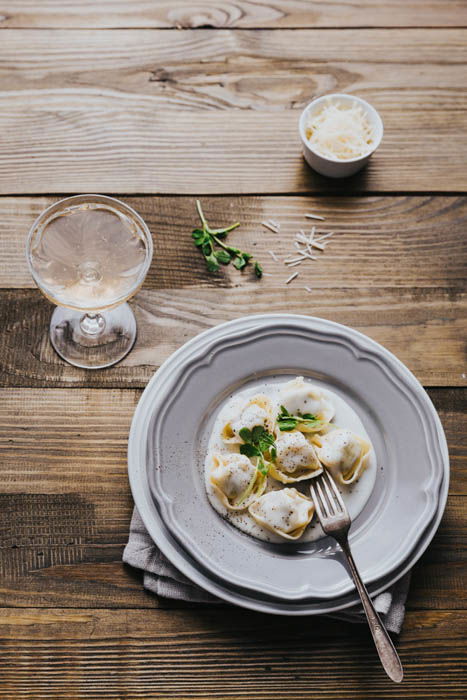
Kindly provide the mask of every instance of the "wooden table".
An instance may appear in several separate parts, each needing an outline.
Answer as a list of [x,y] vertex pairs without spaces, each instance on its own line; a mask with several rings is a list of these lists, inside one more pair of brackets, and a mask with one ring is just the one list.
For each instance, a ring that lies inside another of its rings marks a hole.
[[[0,4],[0,359],[1,535],[0,698],[327,698],[465,698],[462,663],[465,652],[466,421],[465,302],[467,191],[467,6],[464,0],[324,0],[206,0],[192,4],[185,0],[126,1],[3,0]],[[414,570],[405,625],[397,644],[407,675],[401,688],[391,684],[382,672],[366,628],[318,619],[282,619],[231,608],[179,604],[144,593],[140,575],[120,563],[132,508],[126,469],[126,446],[131,416],[144,386],[158,365],[185,341],[206,328],[245,313],[287,311],[319,315],[357,328],[395,352],[422,381],[440,414],[450,446],[452,479],[446,515],[432,544]],[[154,236],[155,258],[144,287],[133,301],[140,332],[135,349],[118,367],[103,371],[82,371],[63,363],[50,348],[47,329],[52,307],[33,285],[24,258],[25,236],[34,217],[62,194],[92,191],[116,194],[143,214]],[[296,123],[302,106],[317,94],[350,91],[370,100],[384,116],[385,139],[369,168],[349,181],[328,181],[311,172],[301,159]],[[191,242],[195,195],[200,195],[209,218],[218,223],[243,222],[234,239],[262,260],[269,275],[259,282],[230,268],[209,277]],[[269,259],[268,250],[286,254],[307,210],[326,215],[326,227],[339,232],[321,259],[286,287],[287,269]],[[278,236],[260,227],[261,220],[279,219],[284,235]]]

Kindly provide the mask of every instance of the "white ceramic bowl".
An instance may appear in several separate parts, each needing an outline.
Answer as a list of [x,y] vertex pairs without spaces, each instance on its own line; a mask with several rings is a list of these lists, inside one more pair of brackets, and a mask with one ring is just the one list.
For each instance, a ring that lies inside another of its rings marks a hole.
[[[339,178],[351,176],[364,167],[381,142],[383,135],[383,124],[379,113],[366,101],[353,95],[335,93],[323,96],[312,101],[304,108],[299,121],[299,131],[303,146],[304,157],[309,165],[317,172],[328,177]],[[358,103],[363,109],[374,131],[374,142],[370,149],[362,156],[346,160],[332,159],[321,155],[311,147],[310,143],[306,136],[306,126],[309,114],[312,113],[326,102],[335,100],[344,103]]]

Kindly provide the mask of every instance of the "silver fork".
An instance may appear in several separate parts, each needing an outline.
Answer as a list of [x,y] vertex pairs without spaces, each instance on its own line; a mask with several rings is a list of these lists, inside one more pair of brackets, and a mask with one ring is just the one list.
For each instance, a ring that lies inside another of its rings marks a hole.
[[403,669],[399,657],[389,636],[374,606],[362,581],[353,558],[348,541],[348,533],[351,523],[349,515],[345,505],[334,481],[325,469],[323,474],[313,479],[310,488],[313,501],[324,532],[334,538],[340,546],[347,559],[354,582],[361,599],[363,607],[382,665],[390,679],[397,683],[401,682],[403,678]]

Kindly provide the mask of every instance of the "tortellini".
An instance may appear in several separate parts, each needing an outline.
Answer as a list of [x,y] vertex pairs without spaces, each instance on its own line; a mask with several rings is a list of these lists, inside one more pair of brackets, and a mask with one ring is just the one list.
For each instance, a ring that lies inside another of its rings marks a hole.
[[336,429],[322,436],[316,436],[313,438],[316,445],[316,451],[320,461],[333,475],[337,479],[343,484],[351,484],[358,478],[367,465],[367,458],[370,451],[370,444],[349,430],[345,429]]
[[[312,385],[304,381],[303,377],[298,377],[283,386],[281,394],[280,405],[284,406],[290,414],[295,415],[311,414],[317,417],[317,419],[325,423],[331,421],[335,414],[335,410],[333,404],[324,394],[320,388]],[[297,427],[304,432],[315,432],[321,430],[320,426],[314,427],[299,424]]]
[[317,457],[315,448],[309,441],[303,433],[298,431],[282,433],[275,441],[276,457],[275,462],[271,464],[270,469],[271,476],[282,483],[290,483],[307,479],[322,473],[323,469],[321,464]]
[[349,488],[368,466],[369,474],[362,485],[363,489],[371,482],[375,457],[363,426],[342,398],[335,394],[310,383],[301,376],[290,381],[265,383],[254,394],[246,391],[239,395],[231,397],[217,417],[212,432],[205,462],[205,478],[208,497],[215,509],[235,527],[255,537],[269,541],[279,539],[273,533],[285,541],[312,540],[317,532],[309,526],[314,516],[314,505],[309,492],[310,482],[327,470],[351,505],[361,492],[360,484],[356,488]]
[[270,491],[254,501],[249,508],[249,512],[257,523],[274,533],[286,539],[295,540],[301,536],[313,517],[314,511],[313,501],[293,488],[284,488],[280,490]]
[[244,510],[252,500],[262,494],[266,485],[266,480],[257,470],[248,457],[235,453],[220,455],[214,455],[210,480],[213,487],[224,506],[230,510]]
[[243,443],[239,433],[242,428],[246,428],[251,429],[257,426],[263,426],[269,433],[273,433],[275,426],[275,421],[272,403],[268,397],[264,395],[258,394],[250,399],[245,406],[222,427],[222,438],[225,443]]

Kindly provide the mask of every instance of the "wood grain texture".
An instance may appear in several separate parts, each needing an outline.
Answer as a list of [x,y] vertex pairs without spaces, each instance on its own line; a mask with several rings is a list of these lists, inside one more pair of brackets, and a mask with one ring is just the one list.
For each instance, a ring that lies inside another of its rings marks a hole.
[[[0,128],[4,137],[0,147],[0,192],[4,194],[91,191],[157,193],[337,192],[418,191],[463,191],[467,186],[464,159],[467,128],[465,79],[467,29],[417,30],[393,30],[202,31],[117,30],[110,32],[4,30],[0,50]],[[385,138],[369,167],[346,183],[330,181],[313,173],[302,160],[296,124],[302,106],[315,96],[334,91],[354,92],[369,99],[381,112],[385,125]]]
[[[466,196],[419,196],[415,193],[466,193],[467,103],[466,78],[467,6],[463,0],[321,0],[131,0],[82,0],[0,0],[0,193],[26,196],[0,198],[0,607],[0,698],[19,700],[42,698],[277,698],[355,700],[465,697],[467,485],[465,329]],[[127,481],[126,451],[130,421],[142,389],[157,366],[189,337],[224,320],[263,311],[288,311],[321,315],[359,328],[394,351],[427,386],[448,438],[452,473],[447,511],[432,543],[414,569],[404,629],[397,643],[406,672],[402,687],[391,685],[382,672],[366,628],[323,619],[284,619],[225,606],[199,606],[159,599],[143,590],[141,574],[120,563],[133,505]],[[134,301],[139,327],[138,344],[119,367],[93,373],[66,366],[51,350],[47,335],[51,307],[34,288],[24,260],[24,238],[35,216],[56,198],[49,194],[90,191],[170,195],[126,198],[146,218],[154,234],[155,258],[143,289]],[[329,182],[312,173],[301,160],[296,124],[302,106],[315,96],[336,91],[360,94],[376,106],[384,118],[386,138],[366,171],[346,182]],[[229,269],[209,278],[190,241],[195,206],[192,194],[237,194],[203,199],[205,211],[217,223],[243,221],[234,241],[260,258],[268,274],[260,283]],[[289,287],[283,285],[289,270],[269,259],[269,249],[284,257],[308,210],[325,214],[324,229],[337,231],[324,255]],[[276,237],[258,224],[267,217],[281,220],[282,233]],[[318,198],[294,196],[314,192]]]
[[[172,601],[160,602],[143,591],[139,575],[121,564],[121,554],[127,538],[132,505],[127,479],[127,438],[131,420],[140,392],[113,390],[15,390],[0,391],[0,469],[2,488],[0,499],[0,606],[132,607],[174,606]],[[467,499],[466,390],[432,389],[430,395],[440,415],[447,437],[451,458],[452,475],[448,505],[442,524],[432,544],[416,568],[409,604],[411,608],[459,609],[466,605],[464,581],[466,567]]]
[[128,108],[139,97],[137,105],[151,106],[154,111],[169,110],[208,113],[227,110],[288,111],[304,107],[310,99],[324,93],[346,91],[368,96],[382,112],[405,107],[411,111],[440,109],[440,97],[445,111],[466,105],[466,89],[462,81],[467,56],[466,29],[406,30],[385,30],[287,31],[201,31],[167,32],[139,30],[94,31],[10,30],[3,31],[0,53],[0,83],[3,90],[14,92],[6,98],[18,98],[20,93],[43,92],[51,97],[67,90],[71,108],[79,96],[91,98],[93,91],[103,97],[126,98]]
[[138,339],[131,353],[115,367],[105,370],[79,370],[68,365],[55,354],[49,342],[48,329],[52,307],[37,290],[7,290],[0,293],[0,314],[3,320],[0,330],[0,386],[70,387],[74,386],[113,387],[143,387],[156,369],[175,349],[200,332],[224,321],[255,313],[290,312],[321,316],[356,328],[381,343],[397,355],[426,386],[465,386],[465,295],[456,290],[432,288],[412,289],[386,287],[363,288],[317,289],[310,295],[302,288],[290,286],[262,287],[253,282],[239,288],[193,289],[160,291],[142,290],[133,303],[138,325]]
[[[154,235],[154,260],[144,287],[134,302],[140,328],[137,344],[130,356],[117,367],[101,372],[88,372],[68,366],[53,353],[46,334],[51,307],[37,291],[5,291],[0,294],[1,314],[4,322],[0,329],[0,377],[5,386],[143,386],[157,366],[188,338],[217,323],[251,313],[287,311],[314,314],[356,326],[397,353],[425,384],[466,385],[464,348],[466,251],[465,224],[467,217],[466,197],[226,197],[202,198],[206,214],[216,226],[238,218],[243,226],[231,236],[237,245],[256,254],[268,273],[261,282],[228,267],[213,276],[206,273],[204,262],[191,243],[190,232],[196,222],[194,199],[182,197],[132,197],[124,199],[145,217]],[[0,244],[3,263],[0,273],[0,287],[33,287],[24,255],[26,233],[37,214],[55,199],[48,197],[0,198]],[[294,234],[304,225],[308,231],[311,223],[304,215],[311,210],[327,217],[320,229],[336,231],[324,254],[314,263],[301,265],[299,278],[287,287],[283,285],[291,270],[269,258],[271,249],[283,260],[293,249]],[[261,226],[261,220],[275,218],[282,224],[279,237]],[[309,285],[314,289],[311,295],[303,288]]]
[[[238,219],[242,225],[230,237],[240,247],[255,253],[269,275],[254,290],[281,286],[288,275],[288,268],[272,261],[268,251],[274,251],[282,261],[294,250],[293,242],[296,232],[303,228],[309,232],[312,223],[317,224],[318,230],[335,232],[324,254],[318,253],[318,262],[300,266],[300,277],[294,286],[319,288],[388,286],[410,288],[437,287],[463,291],[467,272],[467,239],[464,234],[467,221],[467,196],[445,196],[285,197],[230,197],[202,197],[202,204],[212,225],[228,224]],[[154,258],[144,289],[177,289],[190,287],[225,288],[251,286],[252,280],[248,274],[240,275],[229,267],[216,276],[207,274],[203,260],[193,247],[190,232],[197,223],[194,197],[122,197],[125,201],[143,216],[153,234]],[[0,287],[13,288],[35,287],[27,266],[25,252],[27,233],[35,218],[59,197],[0,197]],[[272,234],[260,223],[271,218],[281,223],[281,235]],[[304,217],[311,211],[326,217],[325,223],[313,222]]]
[[68,0],[13,0],[1,0],[0,5],[0,27],[69,28],[124,28],[129,27],[184,28],[209,27],[215,28],[340,27],[399,27],[412,26],[419,27],[467,25],[466,6],[461,0],[373,0],[357,3],[352,0],[322,0],[318,2],[307,0],[204,0],[192,4],[186,0],[133,0],[129,3],[116,0],[85,0],[79,3]]
[[[0,636],[2,644],[1,682],[0,697],[31,698],[43,697],[66,698],[96,697],[117,698],[149,697],[154,698],[259,698],[266,700],[281,697],[301,699],[320,697],[341,700],[344,686],[346,700],[384,698],[450,698],[459,700],[463,693],[465,629],[457,613],[424,611],[409,613],[404,630],[396,643],[406,672],[402,686],[390,685],[380,668],[367,628],[323,619],[308,620],[277,618],[235,610],[133,611],[115,611],[99,610],[78,612],[60,609],[45,610],[1,610]],[[35,660],[33,680],[30,669],[31,659]],[[430,673],[420,674],[420,667],[430,669]],[[336,664],[336,646],[340,654]]]

